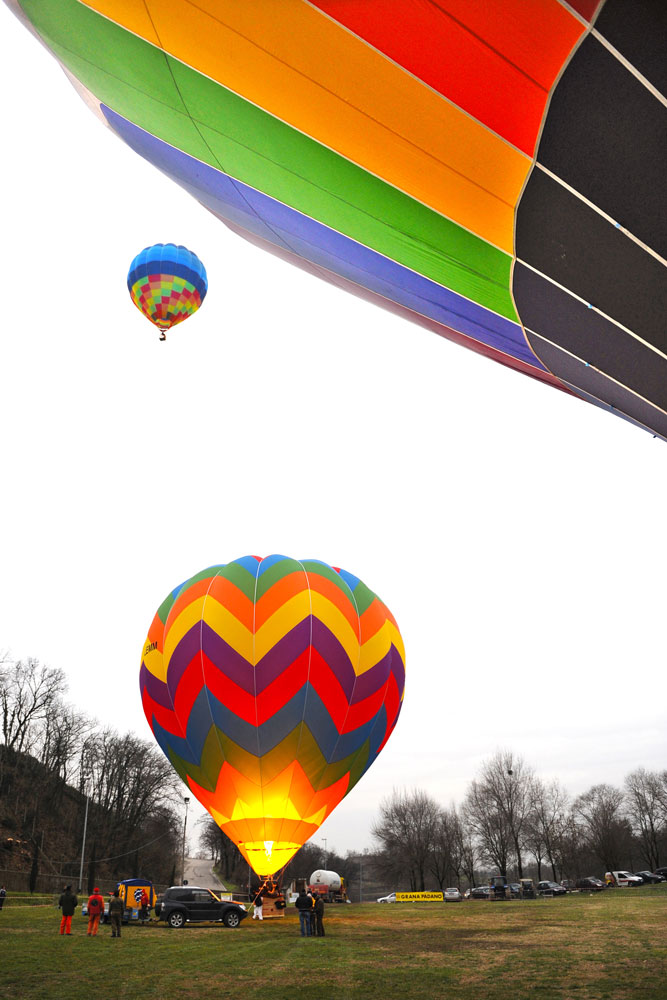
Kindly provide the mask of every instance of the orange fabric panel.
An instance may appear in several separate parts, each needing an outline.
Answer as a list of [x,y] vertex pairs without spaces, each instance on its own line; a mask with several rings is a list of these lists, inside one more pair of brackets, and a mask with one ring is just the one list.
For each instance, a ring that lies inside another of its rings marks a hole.
[[157,36],[162,47],[177,58],[444,215],[506,252],[512,252],[514,207],[529,166],[528,158],[315,8],[298,0],[199,0],[197,7],[182,0],[147,0],[151,17],[147,21],[145,0],[88,0],[88,6],[153,43]]

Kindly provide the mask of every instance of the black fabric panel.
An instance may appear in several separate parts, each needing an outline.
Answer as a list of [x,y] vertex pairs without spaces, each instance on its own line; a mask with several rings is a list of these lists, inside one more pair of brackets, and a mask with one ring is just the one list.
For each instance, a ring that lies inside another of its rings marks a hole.
[[564,381],[601,400],[612,406],[616,410],[649,429],[667,440],[667,416],[641,400],[592,369],[587,368],[575,359],[552,346],[542,342],[536,337],[529,337],[531,347],[549,369]]
[[513,276],[513,293],[521,321],[526,330],[531,347],[545,364],[542,341],[530,336],[530,330],[554,342],[646,398],[667,411],[667,360],[663,358],[600,315],[529,269],[516,263]]
[[643,339],[667,354],[667,268],[583,202],[537,168],[533,170],[518,207],[516,222],[516,256],[572,291],[630,329]]
[[574,55],[552,95],[538,151],[538,161],[662,256],[667,256],[667,213],[665,209],[665,182],[667,158],[667,108],[642,84],[593,36],[589,35]]
[[595,29],[602,35],[651,83],[663,94],[667,96],[667,2],[663,0],[606,0],[601,12],[594,25]]

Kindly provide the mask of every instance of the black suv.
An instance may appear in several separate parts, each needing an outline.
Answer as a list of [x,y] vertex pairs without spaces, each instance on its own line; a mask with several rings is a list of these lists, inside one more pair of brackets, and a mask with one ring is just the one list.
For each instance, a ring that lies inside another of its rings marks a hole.
[[222,922],[226,927],[237,928],[248,914],[246,908],[242,904],[220,899],[211,889],[189,886],[172,886],[157,898],[155,912],[158,918],[165,921],[173,928],[181,928],[188,922]]

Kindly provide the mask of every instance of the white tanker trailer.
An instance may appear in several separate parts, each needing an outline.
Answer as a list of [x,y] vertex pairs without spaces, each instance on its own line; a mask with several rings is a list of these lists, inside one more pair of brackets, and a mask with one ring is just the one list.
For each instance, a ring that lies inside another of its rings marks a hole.
[[325,902],[334,902],[343,903],[348,901],[347,896],[344,879],[335,872],[324,870],[317,870],[311,874],[309,882],[309,890],[315,895],[321,896]]

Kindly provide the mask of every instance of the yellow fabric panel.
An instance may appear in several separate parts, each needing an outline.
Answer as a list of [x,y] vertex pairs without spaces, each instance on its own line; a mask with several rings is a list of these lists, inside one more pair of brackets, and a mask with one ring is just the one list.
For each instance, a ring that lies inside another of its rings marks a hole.
[[245,627],[228,608],[218,602],[209,594],[205,599],[201,611],[201,619],[219,636],[238,653],[245,658],[248,663],[252,663],[253,649],[253,639],[252,632]]
[[255,633],[254,656],[254,661],[256,665],[268,651],[275,645],[292,629],[311,615],[310,591],[305,589],[291,598],[279,607],[260,627]]
[[512,252],[514,208],[531,160],[350,33],[301,0],[199,0],[197,5],[182,0],[90,0],[86,4],[134,33],[159,44],[177,58],[507,252]]

